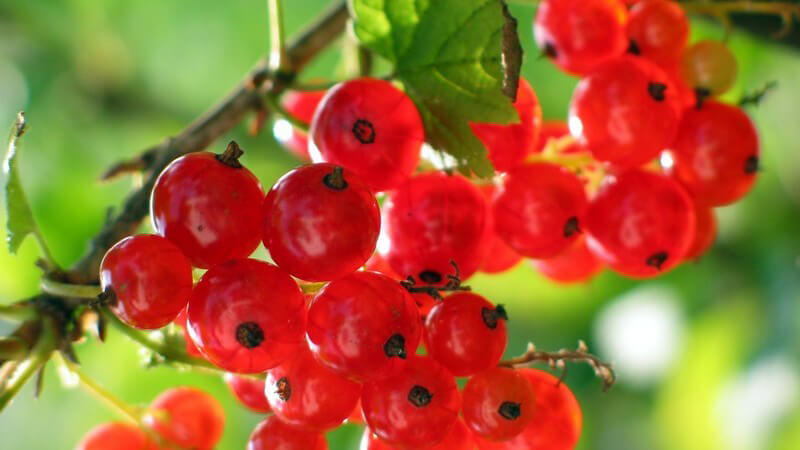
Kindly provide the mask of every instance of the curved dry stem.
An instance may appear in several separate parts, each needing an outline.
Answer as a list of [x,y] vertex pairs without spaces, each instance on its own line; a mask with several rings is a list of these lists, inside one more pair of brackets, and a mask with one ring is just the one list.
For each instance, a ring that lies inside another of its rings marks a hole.
[[56,335],[55,326],[52,320],[45,318],[42,322],[42,330],[36,344],[32,349],[28,357],[17,365],[0,391],[0,413],[4,410],[32,376],[40,370],[49,359],[56,346]]

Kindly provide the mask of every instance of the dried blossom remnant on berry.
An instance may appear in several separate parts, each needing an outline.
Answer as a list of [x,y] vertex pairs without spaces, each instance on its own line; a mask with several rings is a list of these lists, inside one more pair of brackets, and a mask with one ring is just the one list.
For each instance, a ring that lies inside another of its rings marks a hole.
[[543,55],[549,58],[553,59],[557,58],[558,54],[558,52],[555,46],[550,42],[545,42],[544,47],[542,51]]
[[262,329],[256,322],[243,322],[236,327],[236,340],[243,346],[248,349],[256,348],[264,341],[264,334]]
[[239,159],[244,153],[240,146],[234,141],[230,141],[225,151],[221,154],[215,156],[218,161],[232,168],[239,169],[243,167],[239,160]]
[[578,218],[573,216],[569,218],[565,224],[563,234],[566,239],[572,236],[577,233],[580,233],[581,231]]
[[655,100],[660,102],[665,100],[665,92],[667,89],[667,85],[663,83],[655,82],[650,82],[648,85],[648,92],[651,97]]
[[422,386],[418,385],[414,385],[409,392],[408,397],[409,402],[413,404],[414,406],[419,408],[427,406],[432,400],[433,394],[426,388]]
[[430,270],[426,270],[419,273],[419,278],[422,282],[430,284],[434,284],[438,283],[442,281],[442,275],[436,271]]
[[521,407],[520,403],[505,401],[499,406],[498,412],[502,417],[508,420],[515,420],[519,418],[521,414]]
[[333,190],[341,191],[347,188],[348,184],[343,175],[343,168],[339,166],[335,166],[331,172],[323,177],[323,184],[327,187]]
[[650,256],[646,260],[646,265],[652,267],[656,268],[657,270],[661,270],[663,266],[669,258],[669,254],[663,251],[662,252],[658,252]]
[[291,397],[292,392],[290,383],[287,377],[281,377],[276,383],[276,390],[275,392],[282,401],[287,402]]
[[750,175],[754,174],[760,170],[760,161],[758,155],[749,156],[745,162],[744,170],[746,174]]
[[486,307],[482,308],[481,312],[483,321],[486,326],[491,329],[496,329],[498,324],[499,320],[508,320],[508,316],[506,311],[503,305],[498,305],[493,309]]
[[375,142],[376,137],[376,133],[373,125],[370,121],[363,119],[357,119],[353,125],[352,132],[354,136],[357,140],[363,144],[371,144]]
[[386,342],[384,346],[384,352],[387,357],[398,357],[402,359],[406,359],[407,355],[407,351],[405,345],[405,339],[403,335],[399,334],[393,334]]
[[629,46],[628,47],[627,52],[634,55],[641,55],[641,50],[639,46],[635,40],[631,39],[629,42]]

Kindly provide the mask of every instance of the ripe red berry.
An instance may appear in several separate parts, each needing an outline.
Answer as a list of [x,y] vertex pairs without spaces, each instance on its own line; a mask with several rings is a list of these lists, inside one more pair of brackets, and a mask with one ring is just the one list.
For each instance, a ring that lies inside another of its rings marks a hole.
[[681,106],[676,89],[663,71],[653,64],[640,58],[624,57],[603,65],[581,80],[574,92],[569,114],[569,124],[572,134],[591,151],[596,159],[611,163],[621,168],[627,168],[639,166],[655,158],[659,152],[671,144],[676,134]]
[[[326,92],[325,90],[318,90],[314,91],[290,91],[282,98],[282,103],[287,112],[300,121],[307,123],[311,123],[316,108],[323,98]],[[305,131],[292,126],[286,120],[280,120],[275,123],[273,130],[274,137],[278,140],[293,154],[303,161],[310,161],[308,149],[308,137]]]
[[391,267],[384,257],[376,252],[368,259],[364,266],[364,270],[378,272],[396,280],[400,280],[401,278]]
[[530,264],[541,273],[548,278],[553,281],[566,284],[584,282],[589,280],[602,270],[603,265],[589,250],[587,246],[585,237],[581,236],[572,243],[568,248],[552,258],[544,259],[534,259],[530,260]]
[[[565,122],[558,120],[548,120],[543,122],[539,140],[534,153],[540,153],[545,150],[546,147],[551,139],[558,139],[570,135],[569,128]],[[564,148],[561,153],[566,154],[582,152],[586,150],[578,143],[576,141],[575,143]]]
[[456,422],[461,404],[458,389],[452,374],[430,357],[409,356],[408,363],[390,377],[366,383],[362,393],[362,404],[367,424],[374,434],[391,445],[421,448],[434,445],[442,441]]
[[297,168],[284,175],[271,189],[264,202],[263,242],[277,265],[297,278],[309,281],[329,281],[351,273],[363,265],[374,251],[380,228],[380,212],[376,199],[363,182],[353,173],[330,164],[314,164]]
[[[474,450],[475,446],[471,431],[466,426],[460,418],[455,423],[446,437],[439,443],[433,446],[419,447],[414,448],[424,448],[430,450]],[[365,428],[362,437],[359,450],[394,450],[408,447],[399,447],[388,444],[373,434],[369,428]]]
[[510,247],[524,256],[535,258],[544,258],[553,257],[568,247],[580,234],[583,219],[588,203],[583,183],[572,172],[558,165],[547,163],[536,163],[518,167],[507,174],[494,197],[493,208],[495,229]]
[[113,246],[105,255],[100,266],[100,283],[103,290],[111,289],[113,293],[110,309],[120,319],[133,327],[143,329],[156,329],[169,324],[185,308],[192,290],[192,269],[188,260],[174,244],[157,235],[138,235],[123,239]]
[[630,42],[629,50],[659,64],[673,64],[679,61],[687,44],[689,33],[689,21],[683,8],[677,3],[667,0],[644,0],[637,3],[631,10],[627,29]]
[[177,245],[196,267],[208,268],[234,258],[248,257],[259,245],[259,227],[261,220],[261,205],[264,193],[257,178],[236,160],[241,151],[235,143],[231,143],[224,154],[219,156],[208,152],[191,153],[175,160],[160,174],[153,189],[151,200],[151,215],[156,231]]
[[[497,233],[495,229],[491,237],[491,242],[485,257],[480,266],[480,270],[485,273],[502,273],[514,267],[523,257],[509,246],[505,242]],[[496,190],[495,184],[487,184],[480,186],[480,190],[484,195],[488,202],[491,202]]]
[[275,366],[294,354],[303,343],[305,327],[305,301],[302,293],[295,282],[286,272],[270,264],[251,259],[236,259],[212,268],[204,275],[193,291],[188,310],[188,326],[192,339],[199,349],[211,362],[227,371],[239,373],[253,373],[262,372]]
[[474,123],[470,125],[477,137],[482,141],[488,152],[488,156],[497,171],[508,171],[523,163],[526,156],[533,152],[537,144],[542,123],[542,113],[540,104],[534,90],[525,78],[520,78],[516,100],[513,105],[519,117],[519,123],[504,125],[485,123]]
[[695,225],[694,207],[689,197],[677,182],[664,175],[638,170],[631,170],[610,180],[602,186],[589,206],[586,223],[589,248],[596,256],[615,270],[628,276],[645,278],[658,275],[676,266],[683,258],[693,238]]
[[351,413],[346,420],[347,423],[351,424],[364,425],[365,423],[362,406],[361,407],[361,402],[360,397],[358,401]]
[[699,96],[718,96],[729,90],[734,84],[738,70],[735,56],[725,44],[717,41],[709,40],[703,40],[692,45],[684,53],[681,67],[683,76],[692,87],[697,91]]
[[89,431],[77,445],[76,450],[158,450],[157,446],[147,435],[147,434],[136,426],[125,423],[114,422],[100,425]]
[[440,302],[429,294],[424,292],[417,292],[410,294],[415,303],[418,309],[419,315],[421,319],[421,323],[424,324],[425,319],[430,312],[432,308]]
[[257,426],[251,434],[247,444],[247,450],[327,450],[328,446],[324,435],[320,432],[303,430],[287,425],[281,422],[278,417],[273,415],[268,417]]
[[338,84],[329,90],[315,114],[311,127],[312,145],[310,152],[315,162],[328,162],[342,166],[361,177],[373,191],[378,192],[393,188],[405,181],[413,172],[419,161],[421,146],[425,139],[423,124],[416,107],[407,95],[386,81],[372,78],[359,78]]
[[462,413],[465,423],[474,433],[489,440],[500,441],[509,439],[521,433],[530,422],[534,415],[535,403],[534,392],[529,381],[518,371],[510,368],[500,367],[495,367],[471,376],[464,388],[462,396]]
[[359,271],[331,282],[316,295],[309,308],[307,318],[307,339],[312,351],[319,360],[342,375],[361,380],[379,378],[399,369],[408,355],[414,355],[422,334],[418,308],[408,292],[396,281],[380,273]]
[[167,390],[160,395],[152,402],[148,411],[143,420],[163,438],[170,443],[182,448],[189,448],[201,450],[210,450],[214,448],[222,435],[225,422],[224,412],[220,404],[208,394],[195,388],[185,387],[179,387]]
[[628,46],[628,41],[625,28],[627,19],[627,9],[619,0],[544,0],[539,5],[534,25],[534,32],[537,43],[544,53],[552,59],[561,69],[574,74],[585,74],[601,64],[623,54]]
[[272,411],[265,395],[265,383],[264,379],[258,379],[249,377],[245,377],[230,373],[226,373],[224,377],[225,382],[239,402],[251,410],[258,413],[268,413]]
[[464,280],[478,269],[485,256],[493,229],[487,201],[476,186],[460,175],[450,175],[440,172],[431,172],[416,176],[390,194],[383,207],[383,224],[381,241],[378,249],[394,270],[404,278],[412,275],[418,282],[434,285],[442,285],[448,281],[447,275],[454,275],[453,260],[457,265]]
[[717,227],[717,223],[714,210],[708,207],[696,206],[695,209],[696,225],[694,238],[684,258],[686,260],[697,260],[711,247],[716,237]]
[[759,145],[757,132],[752,122],[741,108],[713,101],[707,101],[698,109],[687,110],[682,118],[677,137],[671,148],[671,153],[674,160],[673,165],[667,169],[686,188],[697,203],[712,206],[728,205],[743,197],[752,187],[759,167]]
[[444,301],[434,307],[427,317],[424,332],[425,345],[429,355],[456,376],[466,376],[485,370],[496,365],[501,359],[507,345],[506,312],[502,306],[495,306],[479,295],[468,292],[459,292],[446,297]]
[[348,418],[357,403],[361,393],[361,385],[344,377],[317,361],[304,345],[294,356],[268,371],[265,386],[265,394],[274,413],[286,424],[304,429],[323,431],[338,426]]

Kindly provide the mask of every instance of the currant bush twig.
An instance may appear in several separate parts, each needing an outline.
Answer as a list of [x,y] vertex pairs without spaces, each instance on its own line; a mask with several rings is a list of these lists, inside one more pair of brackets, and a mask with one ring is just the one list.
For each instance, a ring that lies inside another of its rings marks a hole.
[[785,36],[792,30],[795,20],[800,20],[800,4],[784,1],[727,0],[718,1],[697,1],[677,0],[686,11],[710,15],[721,21],[727,30],[731,28],[730,15],[736,13],[749,13],[775,15],[780,17],[783,26],[773,34],[773,38],[780,38]]
[[293,125],[295,127],[306,132],[309,132],[309,124],[299,119],[286,110],[275,95],[268,95],[265,96],[265,100],[273,111]]
[[18,337],[14,336],[10,336],[8,337],[0,338],[0,360],[16,360],[23,359],[27,354],[28,349],[25,341]]
[[533,343],[529,343],[526,351],[523,355],[507,360],[501,361],[498,365],[504,367],[514,367],[523,366],[535,362],[545,362],[553,369],[557,368],[563,370],[562,379],[566,372],[566,361],[578,361],[588,363],[593,369],[595,373],[603,382],[603,391],[607,391],[616,382],[616,376],[610,364],[603,361],[598,357],[588,352],[588,348],[585,343],[581,339],[576,350],[571,350],[563,349],[553,352],[537,351]]
[[768,82],[763,86],[755,91],[747,94],[742,97],[738,102],[738,106],[747,106],[751,105],[758,106],[767,94],[772,91],[778,87],[778,82],[773,80]]
[[56,327],[51,318],[43,318],[40,334],[34,347],[32,348],[28,358],[13,367],[11,372],[7,381],[0,390],[0,413],[4,410],[28,380],[42,368],[50,358],[53,352],[56,348]]
[[11,305],[0,305],[0,319],[12,322],[23,322],[35,318],[36,312],[27,304],[19,302]]

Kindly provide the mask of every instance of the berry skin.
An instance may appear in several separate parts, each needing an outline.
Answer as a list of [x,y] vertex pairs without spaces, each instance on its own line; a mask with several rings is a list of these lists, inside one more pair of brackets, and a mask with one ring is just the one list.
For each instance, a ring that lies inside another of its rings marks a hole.
[[138,235],[123,239],[113,246],[105,255],[100,266],[100,281],[102,290],[113,289],[113,301],[110,307],[111,311],[124,322],[136,328],[145,329],[157,329],[169,324],[185,308],[192,291],[192,269],[188,260],[174,244],[157,235]]
[[224,380],[238,401],[251,410],[258,413],[268,413],[272,411],[265,395],[265,380],[239,376],[235,374],[225,373]]
[[[287,112],[300,121],[307,123],[311,122],[315,111],[325,94],[326,90],[318,90],[316,91],[290,91],[282,98],[282,103]],[[308,137],[305,131],[292,127],[290,133],[287,126],[289,122],[281,122],[280,125],[276,122],[273,132],[275,136],[288,150],[302,161],[306,162],[311,160],[308,149]],[[282,127],[286,127],[285,131]]]
[[589,250],[587,246],[585,237],[582,236],[577,239],[565,250],[552,258],[546,259],[534,259],[530,260],[530,264],[547,278],[558,283],[568,284],[585,282],[589,280],[602,270],[603,265]]
[[347,423],[351,424],[364,425],[365,423],[360,397],[357,403],[353,410],[346,420]]
[[558,165],[547,163],[536,163],[522,166],[508,173],[494,197],[493,204],[494,222],[496,231],[512,249],[524,256],[535,258],[544,258],[553,257],[568,247],[580,234],[583,219],[588,203],[583,184],[578,177],[568,170]]
[[140,429],[135,426],[125,423],[114,422],[100,425],[89,431],[77,445],[76,450],[158,450],[157,445]]
[[259,245],[259,225],[261,221],[261,204],[264,192],[257,178],[230,155],[239,148],[232,142],[225,154],[218,156],[208,152],[192,153],[176,159],[160,174],[153,189],[151,200],[151,215],[156,231],[177,245],[189,259],[194,266],[207,269],[230,259],[248,257]]
[[443,285],[447,283],[447,276],[456,274],[451,262],[455,262],[459,268],[462,279],[466,279],[478,269],[488,250],[493,229],[488,203],[481,192],[463,176],[446,174],[441,172],[428,172],[414,177],[391,194],[383,205],[383,223],[381,242],[378,249],[391,266],[404,279],[412,275],[418,283],[433,285]]
[[338,374],[316,360],[307,348],[303,347],[296,355],[268,372],[265,385],[265,394],[274,413],[287,425],[309,430],[324,431],[338,426],[348,418],[357,404],[361,391],[361,385]]
[[656,276],[673,268],[682,260],[692,241],[695,226],[694,207],[689,197],[677,182],[664,175],[638,170],[630,170],[604,184],[590,204],[586,221],[589,249],[602,261],[618,272],[631,277],[644,278]]
[[340,374],[362,381],[381,377],[395,371],[403,364],[408,355],[415,354],[422,334],[418,308],[408,292],[395,280],[376,272],[360,271],[331,282],[316,295],[309,308],[307,318],[307,340],[315,356],[323,363]]
[[502,125],[486,123],[476,123],[470,124],[473,131],[482,142],[488,151],[488,157],[497,171],[508,171],[521,164],[527,155],[533,152],[537,144],[542,123],[542,110],[534,90],[525,78],[520,78],[516,100],[513,105],[519,115],[519,123],[506,125]]
[[601,64],[623,54],[629,45],[625,30],[627,19],[627,9],[619,0],[544,0],[539,5],[534,24],[534,32],[536,41],[543,53],[551,58],[557,66],[571,74],[586,74]]
[[297,284],[286,272],[270,264],[252,259],[240,259],[229,261],[211,269],[204,275],[193,291],[188,310],[188,327],[192,340],[209,361],[227,371],[238,373],[258,373],[274,367],[297,352],[303,342],[305,327],[305,300]]
[[378,192],[394,188],[410,177],[419,162],[421,146],[425,138],[423,124],[416,107],[407,95],[386,81],[372,78],[360,78],[338,84],[329,90],[313,118],[310,134],[314,143],[309,150],[314,162],[328,162],[342,166],[358,175],[373,191]]
[[198,350],[191,337],[189,333],[187,325],[188,315],[187,308],[188,310],[188,303],[186,308],[184,308],[179,314],[174,321],[175,324],[179,326],[182,330],[185,343],[185,350],[187,354],[191,356],[203,358],[202,353]]
[[[545,150],[546,147],[551,139],[558,139],[569,135],[570,133],[568,126],[565,122],[559,120],[557,121],[544,121],[541,129],[540,138],[536,147],[534,153],[540,153]],[[566,154],[584,152],[586,150],[577,143],[577,142],[564,148],[561,153]]]
[[486,439],[497,441],[507,440],[521,433],[532,420],[536,401],[534,397],[534,392],[529,381],[518,371],[510,368],[500,367],[495,367],[472,376],[464,387],[462,402],[462,412],[465,424],[476,434]]
[[680,104],[677,91],[664,72],[652,63],[642,59],[628,56],[605,64],[580,81],[573,95],[569,116],[570,130],[580,143],[588,148],[597,160],[611,163],[620,168],[632,168],[650,161],[671,144],[677,131],[680,112]]
[[302,430],[282,423],[278,417],[273,415],[268,417],[255,428],[250,437],[247,444],[247,450],[327,450],[328,446],[324,435],[319,432]]
[[427,316],[424,332],[425,345],[429,355],[456,376],[466,376],[485,370],[496,365],[501,359],[507,345],[506,312],[501,306],[496,307],[479,295],[467,292],[459,292],[446,297],[444,301],[435,306]]
[[[474,450],[475,446],[472,434],[460,418],[453,426],[445,438],[439,443],[431,447],[423,447],[429,450]],[[393,446],[384,442],[373,434],[368,428],[365,428],[362,437],[359,450],[393,450],[407,447],[401,447]]]
[[696,223],[695,236],[684,258],[686,260],[698,260],[713,245],[717,232],[717,220],[713,209],[701,206],[696,206],[695,211]]
[[709,96],[716,97],[728,91],[734,84],[738,69],[736,60],[734,55],[726,45],[720,42],[711,40],[704,40],[694,44],[687,49],[683,56],[681,68],[683,76],[692,87],[697,91],[699,96]]
[[419,448],[426,448],[440,443],[456,422],[461,404],[458,389],[452,374],[431,358],[409,355],[408,363],[390,377],[366,383],[362,393],[362,405],[368,426],[376,436],[391,445]]
[[660,65],[673,64],[679,61],[687,44],[689,33],[689,22],[685,12],[679,4],[669,0],[644,0],[637,3],[631,10],[627,29],[630,42],[629,51],[633,50],[637,54]]
[[529,424],[522,433],[511,439],[503,442],[492,442],[476,437],[475,439],[479,450],[573,450],[577,444],[580,437],[582,425],[582,414],[578,403],[573,394],[567,386],[557,378],[544,371],[533,369],[517,369],[529,382],[534,392],[535,404],[533,408],[533,416]]
[[682,118],[677,137],[671,148],[674,164],[667,171],[686,188],[697,203],[710,206],[720,206],[732,203],[743,197],[753,186],[759,166],[759,145],[757,131],[751,121],[741,108],[713,101],[707,101],[698,109],[687,110]]
[[157,397],[151,404],[148,412],[144,417],[144,423],[154,429],[159,435],[170,443],[182,448],[189,448],[201,450],[209,450],[213,449],[221,437],[223,432],[225,421],[224,411],[219,403],[208,394],[195,388],[185,387],[180,387],[167,390]]
[[284,175],[271,189],[264,202],[263,242],[277,265],[297,278],[309,281],[329,281],[347,275],[365,264],[374,251],[380,228],[380,213],[377,201],[365,184],[351,172],[330,164],[314,164],[297,168]]
[[[505,272],[518,264],[522,258],[522,256],[506,244],[496,231],[492,234],[490,247],[480,267],[481,272],[493,274]],[[491,202],[492,198],[495,194],[496,188],[493,184],[479,186],[487,201]]]
[[391,267],[385,259],[380,254],[376,252],[368,259],[364,266],[364,270],[378,272],[396,280],[400,280],[401,278]]

